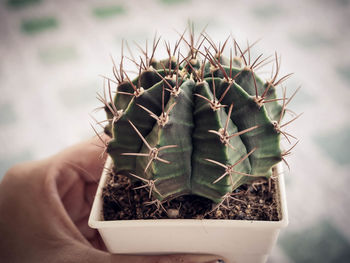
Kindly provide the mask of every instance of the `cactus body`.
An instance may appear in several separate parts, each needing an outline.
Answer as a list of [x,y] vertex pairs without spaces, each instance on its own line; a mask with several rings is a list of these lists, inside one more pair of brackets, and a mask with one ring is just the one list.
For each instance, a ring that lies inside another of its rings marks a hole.
[[[217,203],[228,193],[232,192],[243,184],[250,183],[261,177],[270,178],[273,165],[281,161],[283,156],[280,146],[280,131],[276,126],[285,110],[276,100],[274,81],[264,83],[254,72],[253,67],[248,66],[240,67],[242,61],[238,56],[231,60],[221,56],[208,62],[192,50],[191,57],[179,64],[179,60],[172,57],[161,61],[151,60],[133,81],[124,79],[119,83],[113,103],[116,109],[123,113],[117,119],[109,124],[109,131],[114,137],[108,144],[107,151],[115,162],[115,172],[128,175],[133,179],[137,176],[154,183],[155,189],[152,193],[154,197],[162,201],[189,194],[199,195],[210,199]],[[110,120],[114,116],[109,107],[105,107]]]

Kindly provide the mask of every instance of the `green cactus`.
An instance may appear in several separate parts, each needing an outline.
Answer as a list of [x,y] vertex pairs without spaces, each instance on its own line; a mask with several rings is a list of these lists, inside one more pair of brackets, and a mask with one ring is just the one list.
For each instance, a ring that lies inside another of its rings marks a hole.
[[[113,71],[118,86],[113,102],[107,103],[106,95],[98,97],[104,103],[109,121],[106,131],[113,136],[107,147],[107,152],[113,159],[115,172],[127,175],[133,180],[142,180],[149,187],[150,195],[162,202],[183,195],[193,194],[208,198],[217,203],[243,184],[249,184],[259,178],[271,176],[273,166],[282,160],[291,151],[283,152],[280,147],[280,138],[282,134],[290,142],[291,135],[281,130],[281,121],[289,101],[285,96],[281,99],[276,98],[275,88],[285,80],[289,75],[283,77],[278,80],[279,60],[275,54],[275,72],[271,80],[263,82],[254,72],[266,62],[259,56],[254,62],[250,62],[250,46],[243,53],[234,40],[233,46],[236,51],[234,57],[227,58],[222,55],[228,40],[219,48],[206,36],[202,34],[203,40],[195,47],[192,34],[190,41],[186,41],[182,35],[171,53],[170,44],[166,44],[169,58],[159,61],[155,60],[154,55],[160,39],[155,39],[151,56],[144,50],[145,58],[137,63],[139,74],[132,81],[123,68],[123,55],[119,70],[113,61]],[[187,57],[182,56],[178,50],[183,41],[191,49]],[[110,83],[113,81],[109,79],[109,96],[111,100]],[[203,43],[208,43],[210,47],[201,47]]]

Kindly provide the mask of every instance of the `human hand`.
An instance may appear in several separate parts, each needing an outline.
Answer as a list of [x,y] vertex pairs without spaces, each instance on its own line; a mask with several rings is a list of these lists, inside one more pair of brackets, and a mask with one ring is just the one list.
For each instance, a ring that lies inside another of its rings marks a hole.
[[134,256],[124,255],[113,255],[105,251],[104,245],[97,231],[88,227],[87,223],[93,199],[104,164],[104,158],[99,158],[102,149],[95,145],[100,143],[97,137],[63,151],[45,160],[23,163],[11,168],[4,177],[0,184],[0,259],[4,262],[94,262],[138,263],[207,262],[218,262],[219,257],[203,255]]

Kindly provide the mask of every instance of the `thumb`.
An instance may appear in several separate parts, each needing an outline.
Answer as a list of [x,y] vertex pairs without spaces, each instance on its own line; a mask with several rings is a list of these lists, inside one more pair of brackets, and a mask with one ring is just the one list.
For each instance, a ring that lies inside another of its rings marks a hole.
[[224,261],[222,257],[211,255],[183,255],[177,254],[179,255],[173,255],[151,256],[139,256],[117,255],[111,255],[111,263],[224,263]]
[[[75,247],[75,251],[74,255],[77,256],[73,262],[77,262],[94,263],[98,262],[111,263],[226,263],[222,257],[213,255],[193,255],[187,254],[165,255],[158,256],[130,255],[124,255],[112,254],[99,250],[92,248],[88,248],[80,243],[75,246],[70,246],[70,248]],[[81,253],[77,253],[78,250]],[[80,247],[81,249],[77,248]]]

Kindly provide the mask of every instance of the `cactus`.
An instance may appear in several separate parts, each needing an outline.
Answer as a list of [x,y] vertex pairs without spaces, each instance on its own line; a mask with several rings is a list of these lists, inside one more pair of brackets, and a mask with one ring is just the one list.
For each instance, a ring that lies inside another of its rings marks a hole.
[[[149,190],[150,195],[160,202],[184,195],[197,195],[210,199],[215,203],[220,203],[242,184],[250,184],[260,178],[270,178],[272,174],[272,167],[282,160],[294,146],[290,150],[283,152],[280,146],[281,135],[291,143],[292,135],[282,130],[284,126],[295,120],[297,116],[285,124],[281,123],[288,104],[293,96],[287,100],[284,88],[283,98],[277,99],[275,90],[290,74],[278,79],[280,64],[276,53],[274,58],[275,68],[271,80],[264,82],[256,75],[256,71],[270,61],[259,56],[251,62],[250,46],[243,52],[235,40],[233,42],[234,58],[231,49],[229,59],[223,55],[228,39],[218,47],[205,33],[201,34],[199,44],[195,46],[192,32],[191,38],[187,41],[182,34],[172,50],[169,43],[165,43],[169,58],[159,61],[155,60],[155,51],[161,38],[154,38],[152,53],[141,49],[145,56],[139,63],[131,59],[137,66],[138,74],[132,81],[123,67],[123,53],[119,67],[113,62],[113,72],[116,80],[108,79],[110,103],[106,95],[98,97],[105,105],[109,124],[105,130],[114,137],[106,145],[106,150],[113,160],[115,173],[128,175],[133,180],[141,180]],[[187,45],[190,50],[187,56],[182,55],[179,50],[180,43]],[[117,83],[116,96],[112,98],[110,83]]]

